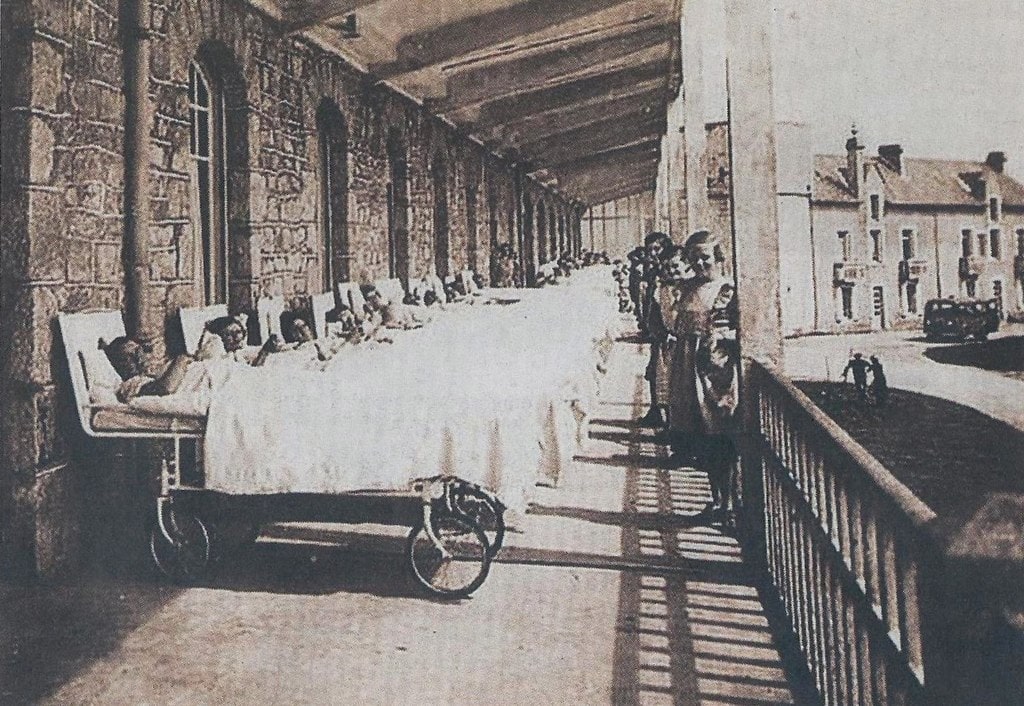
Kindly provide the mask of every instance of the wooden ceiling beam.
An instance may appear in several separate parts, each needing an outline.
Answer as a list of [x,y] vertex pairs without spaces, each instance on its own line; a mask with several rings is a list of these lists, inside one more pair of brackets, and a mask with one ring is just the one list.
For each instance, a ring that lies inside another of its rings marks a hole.
[[[411,34],[399,40],[396,49],[396,60],[370,67],[372,73],[385,79],[436,64],[443,64],[484,49],[510,44],[525,36],[549,30],[607,9],[632,3],[637,0],[561,0],[554,2],[547,0],[518,0],[499,4],[497,8],[450,22],[443,22],[429,29]],[[429,4],[422,11],[429,12]]]
[[502,144],[511,145],[533,142],[571,130],[595,126],[610,119],[623,119],[631,116],[652,117],[660,114],[666,109],[660,92],[646,90],[603,101],[595,101],[573,110],[550,111],[534,119],[529,119],[497,127],[489,131],[478,131],[486,139]]
[[532,142],[517,145],[520,152],[537,163],[542,165],[563,160],[564,156],[583,155],[597,152],[644,138],[660,137],[664,132],[665,116],[658,114],[652,116],[641,112],[611,118],[580,128],[575,128]]
[[576,194],[587,192],[595,192],[621,182],[647,179],[656,180],[659,163],[655,160],[642,160],[631,163],[612,164],[605,167],[596,167],[567,176],[559,175],[558,181],[559,189],[568,192]]
[[284,5],[283,19],[284,23],[284,29],[287,34],[297,34],[322,24],[328,24],[351,13],[360,8],[374,3],[379,0],[293,0]]
[[603,158],[581,161],[577,163],[568,163],[546,167],[549,173],[556,175],[561,182],[568,183],[582,178],[586,178],[591,174],[604,171],[611,173],[621,169],[626,170],[634,168],[639,164],[646,164],[658,161],[661,152],[644,149],[638,149],[636,145],[622,145],[606,152]]
[[518,80],[499,85],[491,85],[488,91],[474,93],[464,96],[457,93],[448,95],[445,99],[432,102],[431,109],[441,113],[449,113],[473,106],[503,100],[512,101],[548,91],[556,92],[560,90],[573,91],[575,87],[590,82],[599,82],[631,70],[642,70],[646,67],[657,67],[658,74],[667,79],[667,70],[670,51],[667,44],[661,44],[625,54],[595,65],[573,67],[567,72],[533,83],[526,80]]
[[604,188],[585,191],[573,195],[588,206],[594,206],[611,201],[631,196],[639,195],[651,192],[655,189],[655,182],[648,178],[644,177],[633,180],[628,180],[609,185]]
[[616,70],[605,74],[590,77],[568,84],[522,93],[513,93],[495,98],[487,102],[446,113],[447,117],[457,123],[469,126],[499,124],[510,120],[526,118],[545,111],[568,107],[585,101],[598,100],[642,83],[658,80],[667,86],[664,63],[653,62],[645,65]]
[[630,25],[614,35],[558,44],[544,51],[517,58],[490,61],[485,64],[463,69],[445,69],[446,88],[451,104],[466,105],[485,101],[497,94],[505,93],[510,85],[521,91],[539,90],[597,67],[607,66],[616,67],[615,61],[634,55],[642,62],[646,57],[641,52],[659,46],[667,64],[668,56],[669,28],[662,22],[653,23],[649,21],[640,25]]
[[645,137],[588,154],[576,156],[562,161],[553,161],[545,163],[545,169],[554,171],[584,169],[591,166],[603,164],[625,155],[632,156],[640,156],[646,158],[656,158],[660,156],[661,144],[661,137]]

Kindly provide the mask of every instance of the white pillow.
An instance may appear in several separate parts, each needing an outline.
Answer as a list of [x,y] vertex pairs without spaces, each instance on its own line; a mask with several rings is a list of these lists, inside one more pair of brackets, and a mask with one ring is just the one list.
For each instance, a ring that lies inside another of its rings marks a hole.
[[81,350],[79,354],[82,362],[87,388],[91,390],[98,388],[116,389],[122,383],[122,379],[111,363],[105,352],[98,348]]
[[120,404],[120,400],[117,399],[117,392],[116,388],[97,386],[89,389],[89,393],[90,403],[94,405],[112,406]]

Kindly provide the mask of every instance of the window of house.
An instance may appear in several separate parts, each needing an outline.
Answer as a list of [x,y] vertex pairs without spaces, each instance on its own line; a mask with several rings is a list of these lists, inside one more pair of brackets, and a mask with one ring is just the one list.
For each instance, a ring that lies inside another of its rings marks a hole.
[[999,228],[990,229],[989,236],[989,251],[993,259],[1001,259],[1002,255],[1001,242],[1001,232]]
[[876,221],[880,220],[882,213],[882,207],[881,196],[878,194],[872,194],[870,197],[870,216],[871,220]]
[[198,244],[196,256],[196,282],[205,304],[227,303],[227,240],[224,197],[226,181],[224,157],[224,116],[223,93],[200,63],[192,61],[189,70],[190,145],[193,171],[192,180],[194,198],[198,215],[194,220]]
[[905,285],[905,311],[909,314],[914,314],[918,313],[918,286],[916,282],[908,281]]
[[991,222],[999,222],[1001,215],[1001,205],[999,197],[990,197],[989,202],[989,218]]
[[998,309],[1001,315],[1003,309],[1003,286],[1001,280],[994,280],[992,284],[992,289],[993,297],[996,301]]
[[872,247],[872,260],[876,262],[881,262],[883,249],[882,242],[882,231],[878,229],[874,229],[870,231]]
[[848,231],[838,231],[837,235],[839,240],[841,256],[843,261],[850,261],[852,257],[850,236]]
[[335,282],[347,282],[350,278],[349,266],[350,262],[348,231],[348,136],[344,117],[335,104],[325,101],[318,110],[317,124],[320,140],[320,154],[322,179],[323,263],[324,289],[329,291]]
[[1017,255],[1024,258],[1024,229],[1019,229],[1016,231],[1017,249]]
[[913,229],[903,229],[901,235],[902,260],[909,261],[915,257],[915,233]]
[[986,257],[988,254],[988,234],[983,231],[980,231],[976,233],[977,239],[977,255],[980,257]]
[[965,283],[966,296],[973,299],[976,295],[976,281],[973,279],[968,279]]
[[962,229],[962,256],[966,258],[973,255],[973,241],[972,239],[973,235],[971,229]]
[[853,286],[845,286],[840,288],[841,296],[842,318],[848,320],[853,320]]

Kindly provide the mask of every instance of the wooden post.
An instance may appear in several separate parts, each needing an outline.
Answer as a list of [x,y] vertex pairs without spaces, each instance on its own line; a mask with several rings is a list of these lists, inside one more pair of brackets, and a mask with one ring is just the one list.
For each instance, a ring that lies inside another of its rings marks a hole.
[[[742,359],[740,417],[744,439],[740,468],[741,502],[748,501],[739,510],[750,558],[763,565],[765,558],[764,518],[749,515],[763,510],[756,499],[763,496],[763,477],[756,389],[751,383],[750,360],[755,359],[777,367],[782,362],[776,160],[771,61],[773,17],[770,5],[742,0],[725,0],[726,72],[733,248],[733,269],[736,278],[739,309],[738,337]],[[692,186],[687,198],[693,199]]]
[[734,240],[733,248],[740,312],[740,330],[742,353],[745,358],[755,358],[778,366],[782,360],[781,315],[780,311],[776,160],[771,61],[773,19],[770,6],[741,0],[726,0],[726,27],[727,33],[730,154]]

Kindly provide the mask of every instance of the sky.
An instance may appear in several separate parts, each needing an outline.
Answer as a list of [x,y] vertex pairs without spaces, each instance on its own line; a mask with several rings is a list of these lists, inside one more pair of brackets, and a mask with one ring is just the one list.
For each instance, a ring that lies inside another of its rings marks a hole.
[[1024,180],[1024,0],[777,0],[773,5],[776,14],[775,107],[777,120],[806,123],[806,132],[815,152],[841,153],[853,122],[870,154],[881,144],[901,143],[907,157],[944,157],[983,160],[990,151],[1003,150],[1009,158],[1007,171]]

